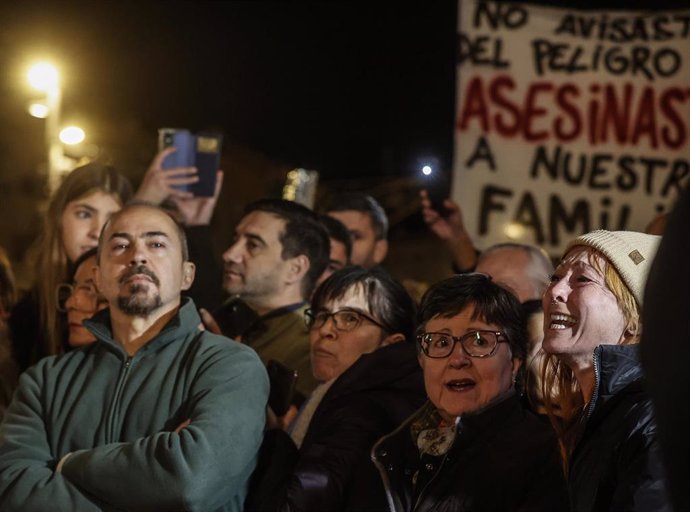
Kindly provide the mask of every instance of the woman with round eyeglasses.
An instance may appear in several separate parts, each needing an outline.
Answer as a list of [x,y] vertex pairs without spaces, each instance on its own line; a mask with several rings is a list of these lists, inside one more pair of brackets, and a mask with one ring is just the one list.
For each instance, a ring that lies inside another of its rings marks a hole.
[[66,313],[68,328],[67,343],[70,349],[93,343],[96,338],[83,324],[84,320],[88,320],[97,312],[106,308],[108,304],[98,291],[93,280],[93,270],[96,265],[96,249],[92,249],[80,256],[75,263],[75,270],[71,283],[63,283],[57,286],[57,303],[59,312]]
[[278,429],[268,430],[263,449],[274,455],[267,465],[275,473],[282,467],[284,475],[256,486],[251,491],[244,510],[359,510],[367,508],[370,498],[356,483],[357,474],[377,475],[369,456],[370,449],[376,439],[400,423],[424,402],[423,381],[417,361],[414,340],[414,303],[403,287],[384,271],[349,267],[335,272],[317,288],[305,319],[309,331],[312,371],[319,384],[286,432]]
[[428,402],[394,431],[380,439],[373,448],[371,455],[379,472],[388,509],[392,511],[435,510],[471,511],[548,511],[567,510],[567,494],[559,462],[555,436],[550,427],[526,410],[518,392],[527,343],[526,325],[518,301],[509,291],[492,282],[488,275],[476,273],[455,276],[430,287],[422,299],[418,315],[419,362],[422,367]]

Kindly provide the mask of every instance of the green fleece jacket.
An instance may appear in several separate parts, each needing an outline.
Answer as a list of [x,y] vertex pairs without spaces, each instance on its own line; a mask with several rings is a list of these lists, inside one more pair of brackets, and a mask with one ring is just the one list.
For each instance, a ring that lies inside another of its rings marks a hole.
[[[0,430],[0,509],[4,511],[153,511],[242,511],[248,479],[252,473],[263,434],[268,388],[266,371],[254,351],[232,340],[197,330],[200,320],[192,301],[187,299],[177,314],[158,335],[130,358],[112,337],[108,310],[98,314],[88,325],[99,341],[63,356],[46,358],[24,373]],[[175,428],[189,418],[190,425],[176,433]],[[69,452],[60,472],[55,471],[58,463]]]

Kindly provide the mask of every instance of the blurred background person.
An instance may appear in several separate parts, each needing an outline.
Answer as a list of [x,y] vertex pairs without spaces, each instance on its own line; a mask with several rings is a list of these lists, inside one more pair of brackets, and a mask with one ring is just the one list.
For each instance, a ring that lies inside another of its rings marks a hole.
[[552,429],[524,407],[518,392],[527,346],[525,323],[517,297],[483,274],[473,273],[451,277],[432,286],[422,299],[418,316],[419,361],[423,370],[425,387],[428,401],[421,409],[394,431],[378,441],[371,452],[380,474],[388,506],[391,511],[429,510],[554,511],[567,509],[567,494],[558,456],[557,443]]
[[58,285],[58,309],[67,315],[68,335],[67,341],[70,348],[74,348],[89,344],[95,340],[95,336],[83,325],[83,321],[89,319],[97,312],[106,308],[108,304],[96,287],[93,277],[93,269],[97,266],[96,257],[97,249],[91,249],[85,253],[75,262],[73,275],[70,282]]
[[687,368],[690,357],[690,298],[686,284],[690,283],[690,189],[686,189],[679,198],[668,219],[665,231],[650,271],[644,297],[643,330],[640,348],[646,380],[654,405],[658,428],[658,435],[664,459],[671,497],[676,511],[690,510],[690,497],[687,491],[690,469],[689,451],[690,411],[690,373]]
[[57,308],[56,288],[58,284],[67,280],[70,274],[71,267],[81,254],[97,246],[99,234],[105,221],[132,197],[132,189],[128,180],[111,166],[92,163],[77,168],[67,175],[50,200],[42,231],[33,249],[35,256],[35,286],[20,299],[10,314],[10,333],[14,355],[21,372],[44,356],[62,353],[66,347],[65,323]]
[[352,240],[352,248],[351,263],[366,268],[371,268],[381,264],[387,255],[388,249],[388,229],[389,225],[388,218],[382,206],[372,196],[359,192],[341,194],[331,197],[324,211],[326,215],[333,217],[343,223],[350,233]]
[[335,272],[349,265],[350,265],[352,252],[352,239],[349,232],[343,223],[333,217],[326,215],[319,215],[319,220],[324,226],[328,233],[330,244],[330,252],[328,265],[316,282],[316,288]]
[[319,287],[306,314],[314,376],[320,382],[286,433],[276,428],[267,432],[267,442],[271,444],[270,455],[287,452],[291,455],[283,458],[285,477],[273,487],[254,494],[271,502],[248,502],[246,510],[357,510],[368,503],[368,497],[352,487],[358,468],[370,466],[369,451],[375,439],[396,426],[424,402],[424,396],[421,372],[417,362],[413,336],[415,305],[402,286],[382,270],[367,270],[360,267],[349,267],[336,272]]
[[[645,281],[657,249],[659,237],[635,232],[598,230],[581,236],[570,242],[545,294],[543,304],[545,316],[543,349],[546,353],[543,385],[551,394],[545,394],[547,411],[559,437],[564,467],[567,477],[572,511],[578,512],[670,510],[651,400],[645,389],[639,358],[639,341],[642,330],[641,314]],[[559,417],[554,414],[554,406],[558,406]]]
[[0,422],[4,415],[4,411],[9,404],[17,381],[17,369],[12,354],[7,321],[8,323],[9,313],[14,305],[16,298],[16,289],[14,276],[11,263],[4,248],[0,246]]

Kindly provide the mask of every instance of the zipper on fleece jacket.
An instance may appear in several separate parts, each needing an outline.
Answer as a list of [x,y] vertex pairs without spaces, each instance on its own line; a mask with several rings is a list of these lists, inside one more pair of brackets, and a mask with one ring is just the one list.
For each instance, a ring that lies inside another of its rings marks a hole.
[[107,422],[106,443],[116,442],[120,439],[115,438],[115,423],[117,412],[119,408],[122,392],[130,370],[131,369],[133,357],[129,355],[123,362],[115,391],[108,415]]

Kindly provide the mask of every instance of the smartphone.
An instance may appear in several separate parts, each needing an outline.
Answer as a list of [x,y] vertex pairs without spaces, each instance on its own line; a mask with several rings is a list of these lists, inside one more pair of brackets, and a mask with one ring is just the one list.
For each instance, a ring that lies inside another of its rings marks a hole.
[[204,132],[196,134],[195,163],[198,171],[199,181],[190,186],[190,191],[196,196],[211,197],[214,195],[216,182],[216,173],[220,166],[220,161],[222,142],[222,134],[213,132]]
[[432,209],[438,212],[441,217],[448,217],[453,211],[444,206],[444,202],[449,196],[449,188],[441,181],[429,183],[424,187],[430,200]]
[[267,371],[270,383],[270,390],[268,404],[278,417],[284,416],[292,403],[298,376],[298,372],[274,360],[269,360],[267,364]]
[[248,306],[245,302],[238,298],[234,298],[225,302],[218,308],[211,313],[220,328],[223,335],[234,339],[240,337],[245,334],[259,316],[255,311]]
[[160,128],[159,133],[159,151],[169,147],[175,147],[176,151],[165,158],[162,163],[162,169],[169,169],[179,167],[190,167],[194,166],[197,168],[199,180],[194,184],[176,186],[175,189],[192,192],[195,196],[212,197],[215,191],[216,173],[220,165],[220,158],[222,143],[222,135],[218,133],[206,132],[195,135],[188,130],[173,128]]

